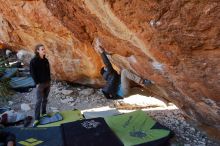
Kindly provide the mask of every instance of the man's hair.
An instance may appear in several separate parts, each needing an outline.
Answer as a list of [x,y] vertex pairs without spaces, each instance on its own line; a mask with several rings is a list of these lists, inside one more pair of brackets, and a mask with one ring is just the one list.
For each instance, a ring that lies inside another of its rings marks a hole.
[[43,44],[39,44],[35,46],[35,55],[39,57],[39,52],[38,51],[40,47],[45,46]]
[[100,71],[100,74],[103,75],[105,71],[103,66]]

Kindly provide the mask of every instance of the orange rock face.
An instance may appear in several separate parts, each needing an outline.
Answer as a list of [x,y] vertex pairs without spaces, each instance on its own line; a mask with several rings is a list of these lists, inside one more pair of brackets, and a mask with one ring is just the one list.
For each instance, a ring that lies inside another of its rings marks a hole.
[[202,123],[206,131],[211,133],[215,132],[220,133],[220,39],[220,2],[216,1],[203,0],[203,1],[166,0],[157,1],[153,0],[143,1],[135,1],[125,0],[121,1],[113,0],[36,0],[28,1],[22,0],[5,1],[1,0],[0,11],[0,40],[16,48],[24,48],[33,52],[33,48],[38,42],[45,44],[48,49],[48,57],[52,66],[52,73],[56,79],[92,85],[101,85],[102,81],[99,75],[99,71],[102,65],[99,55],[93,50],[92,43],[95,37],[99,37],[103,46],[111,55],[111,60],[117,68],[127,68],[144,78],[154,81],[157,86],[160,95],[170,100],[180,107],[188,116],[199,124]]
[[41,43],[45,45],[47,49],[48,58],[51,64],[52,72],[55,78],[59,80],[65,80],[73,82],[77,82],[91,85],[96,84],[101,84],[101,78],[98,70],[102,64],[96,52],[92,49],[91,44],[88,45],[78,40],[75,36],[69,29],[64,26],[60,20],[53,16],[53,13],[47,8],[46,4],[42,1],[22,1],[18,0],[12,1],[5,1],[1,0],[0,11],[0,31],[1,29],[0,39],[9,45],[14,47],[16,49],[20,49],[22,48],[33,52],[35,44]]

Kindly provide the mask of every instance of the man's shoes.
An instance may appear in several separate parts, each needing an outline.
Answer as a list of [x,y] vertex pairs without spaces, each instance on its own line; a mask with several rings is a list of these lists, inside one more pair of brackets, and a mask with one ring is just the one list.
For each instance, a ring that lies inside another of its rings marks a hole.
[[38,123],[39,125],[39,120],[35,120],[33,124],[33,127],[37,127]]
[[106,98],[112,100],[116,100],[123,99],[123,97],[117,96],[116,97],[112,97]]
[[149,80],[145,79],[143,81],[143,85],[146,86],[151,85],[153,83]]

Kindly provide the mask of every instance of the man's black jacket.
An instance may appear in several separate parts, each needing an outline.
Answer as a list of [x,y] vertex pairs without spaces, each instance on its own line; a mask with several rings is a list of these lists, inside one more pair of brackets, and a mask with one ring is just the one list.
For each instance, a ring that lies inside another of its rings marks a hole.
[[47,82],[51,80],[50,73],[50,68],[49,61],[44,57],[43,59],[37,56],[36,56],[31,60],[30,65],[30,71],[31,75],[34,80],[36,84],[43,83]]
[[118,87],[120,80],[120,75],[116,72],[118,71],[115,71],[111,64],[111,63],[107,57],[104,51],[102,54],[101,52],[101,56],[105,65],[106,65],[107,71],[104,72],[103,75],[104,78],[107,82],[106,86],[103,89],[103,91],[114,96],[117,94]]

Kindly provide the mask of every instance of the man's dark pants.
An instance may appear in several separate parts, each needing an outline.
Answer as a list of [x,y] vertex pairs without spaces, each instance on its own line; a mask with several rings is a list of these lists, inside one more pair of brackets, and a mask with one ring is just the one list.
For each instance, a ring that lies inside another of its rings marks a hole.
[[37,88],[37,101],[35,107],[35,120],[39,120],[40,118],[40,110],[43,116],[44,113],[45,115],[46,113],[46,109],[47,101],[49,100],[47,100],[50,90],[50,82],[45,82],[47,83],[40,83]]

